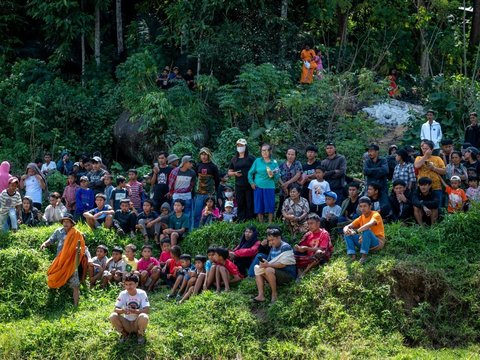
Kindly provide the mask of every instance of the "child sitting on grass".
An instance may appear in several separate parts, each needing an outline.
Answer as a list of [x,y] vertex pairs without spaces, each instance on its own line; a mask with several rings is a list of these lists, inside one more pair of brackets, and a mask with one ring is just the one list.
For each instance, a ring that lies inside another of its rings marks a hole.
[[125,269],[127,273],[135,273],[139,274],[137,270],[138,263],[138,259],[135,258],[136,249],[136,245],[132,244],[129,244],[125,246],[125,253],[123,257],[123,259],[126,264],[126,269]]
[[115,211],[113,219],[113,225],[116,231],[118,236],[125,236],[127,233],[131,238],[135,237],[135,233],[137,218],[135,213],[130,210],[130,200],[125,198],[120,201],[120,209]]
[[159,261],[152,256],[152,251],[153,249],[151,245],[146,244],[142,248],[142,257],[139,261],[137,265],[137,269],[140,274],[140,287],[151,290],[150,284],[151,286],[152,280],[153,269],[155,266],[159,266]]
[[103,275],[106,265],[107,261],[108,249],[105,245],[99,245],[96,250],[96,256],[92,258],[88,265],[89,276],[90,280],[90,288],[96,285],[96,281],[100,280]]
[[121,282],[126,271],[126,264],[122,257],[123,253],[123,249],[119,246],[115,246],[112,250],[112,254],[111,258],[107,261],[105,269],[103,273],[102,280],[102,287],[106,287],[110,282],[118,283]]
[[207,290],[208,289],[207,285],[207,281],[210,285],[213,284],[213,272],[211,272],[212,268],[214,264],[214,259],[216,246],[212,246],[207,249],[207,259],[208,259],[205,264],[205,274],[200,274],[199,278],[203,278],[203,290]]
[[139,280],[138,276],[134,274],[130,274],[125,279],[124,285],[125,289],[119,295],[116,302],[114,312],[110,315],[109,319],[113,326],[121,335],[119,342],[123,343],[127,340],[129,335],[133,333],[137,334],[137,340],[138,344],[143,345],[145,342],[145,332],[149,320],[148,315],[150,304],[146,292],[137,288]]
[[226,292],[230,291],[230,284],[236,283],[242,280],[242,278],[237,266],[229,259],[229,251],[224,248],[219,247],[215,249],[214,260],[214,265],[211,269],[212,274],[208,276],[209,280],[207,283],[207,288],[209,288],[215,280],[216,287],[216,291],[220,293],[222,284],[223,284]]
[[179,246],[173,246],[170,250],[171,259],[167,260],[164,267],[159,265],[153,268],[152,279],[149,290],[153,290],[156,283],[160,278],[164,279],[168,286],[172,286],[175,281],[176,271],[181,268],[181,264],[180,260],[181,250]]
[[181,300],[181,295],[185,290],[187,286],[188,282],[190,278],[190,272],[195,269],[191,263],[191,256],[188,254],[182,254],[180,257],[181,268],[176,270],[176,279],[174,284],[171,290],[170,294],[167,295],[167,300],[175,297],[176,295],[177,300]]
[[190,221],[188,217],[184,213],[185,202],[181,199],[174,200],[174,212],[169,216],[168,227],[169,228],[165,229],[160,237],[160,241],[167,237],[170,238],[172,245],[176,245],[184,236],[188,230],[190,226]]
[[207,257],[203,255],[197,255],[194,261],[194,265],[195,269],[188,272],[190,278],[187,283],[187,287],[183,297],[179,302],[180,304],[184,302],[189,299],[192,295],[196,295],[202,291],[204,278],[205,278],[205,264],[207,260]]
[[163,239],[161,243],[161,247],[162,251],[159,257],[159,259],[160,267],[164,268],[168,260],[172,258],[171,253],[171,244],[170,239],[166,238],[164,239]]

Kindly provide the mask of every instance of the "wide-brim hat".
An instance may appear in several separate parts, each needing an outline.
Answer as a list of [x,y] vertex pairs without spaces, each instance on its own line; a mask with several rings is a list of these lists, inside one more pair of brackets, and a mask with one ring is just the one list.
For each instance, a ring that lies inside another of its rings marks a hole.
[[174,161],[178,161],[179,159],[179,157],[175,154],[170,154],[167,158],[167,163],[170,164],[174,162]]
[[68,213],[65,213],[62,217],[59,222],[63,224],[64,219],[65,220],[69,220],[74,225],[76,225],[76,223],[74,219],[72,214]]

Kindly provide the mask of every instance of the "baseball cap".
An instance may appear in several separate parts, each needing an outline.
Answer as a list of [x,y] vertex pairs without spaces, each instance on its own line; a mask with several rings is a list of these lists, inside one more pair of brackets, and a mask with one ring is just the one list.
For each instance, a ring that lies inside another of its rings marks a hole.
[[185,163],[189,162],[192,162],[192,157],[188,155],[185,155],[184,157],[183,155],[180,165],[181,168]]
[[233,201],[226,201],[224,206],[227,207],[232,207],[233,209],[234,205]]
[[102,159],[100,157],[96,156],[95,155],[92,159],[92,162],[101,163],[102,163]]
[[471,146],[469,147],[464,151],[469,152],[473,155],[476,156],[477,156],[479,152],[479,150],[475,147]]
[[243,145],[243,146],[247,145],[247,143],[246,139],[242,138],[241,138],[237,140],[236,143],[237,144]]
[[10,177],[8,181],[9,184],[16,182],[18,183],[19,182],[18,178],[13,176],[14,177]]
[[89,181],[88,177],[86,176],[81,176],[80,181],[80,182],[85,181]]
[[451,181],[461,181],[461,178],[459,176],[455,175],[451,177],[450,180]]
[[334,192],[332,191],[328,191],[324,193],[325,197],[329,197],[334,199],[337,200],[337,194]]

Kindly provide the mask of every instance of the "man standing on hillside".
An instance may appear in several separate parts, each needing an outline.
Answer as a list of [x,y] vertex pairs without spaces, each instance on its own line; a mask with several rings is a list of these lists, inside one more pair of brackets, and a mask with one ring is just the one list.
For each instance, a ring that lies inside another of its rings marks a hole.
[[73,295],[74,305],[78,307],[80,291],[80,278],[77,267],[81,266],[84,274],[87,271],[88,263],[91,259],[88,249],[85,245],[85,241],[82,233],[74,227],[76,223],[75,222],[72,215],[67,213],[60,220],[63,226],[59,228],[41,245],[40,250],[44,250],[48,246],[57,243],[57,253],[55,258],[49,268],[47,273],[48,277],[48,287],[56,289],[61,287],[67,283],[73,290]]
[[343,200],[343,189],[345,185],[345,180],[346,170],[347,166],[346,159],[343,155],[338,155],[336,151],[336,147],[334,143],[331,142],[327,143],[325,148],[327,156],[321,163],[322,166],[325,167],[325,172],[324,179],[329,183],[331,191],[335,192],[337,195],[337,204],[342,204]]
[[167,163],[168,154],[163,151],[159,153],[157,159],[157,163],[155,163],[152,173],[150,175],[150,183],[153,188],[153,192],[154,210],[160,214],[160,208],[162,204],[168,201],[167,195],[169,191],[168,182],[168,178],[172,169]]
[[440,149],[440,143],[443,137],[441,126],[438,122],[434,120],[434,114],[435,114],[433,110],[428,110],[426,114],[427,122],[424,123],[421,128],[420,140],[428,139],[434,143],[434,150]]
[[476,112],[473,112],[469,114],[471,124],[467,127],[465,131],[464,142],[469,143],[470,143],[472,147],[479,148],[480,146],[480,128],[478,125],[478,116]]

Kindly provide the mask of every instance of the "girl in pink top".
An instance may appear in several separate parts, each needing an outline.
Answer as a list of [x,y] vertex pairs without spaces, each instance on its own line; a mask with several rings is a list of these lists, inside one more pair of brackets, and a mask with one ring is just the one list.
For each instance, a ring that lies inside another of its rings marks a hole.
[[75,174],[70,174],[67,181],[67,185],[64,189],[62,197],[65,201],[65,204],[68,211],[69,212],[73,214],[75,212],[76,206],[76,192],[79,187],[75,182],[76,178]]
[[216,207],[214,198],[209,196],[205,201],[205,206],[203,210],[201,215],[200,226],[211,224],[213,220],[219,220],[221,217],[220,210]]

